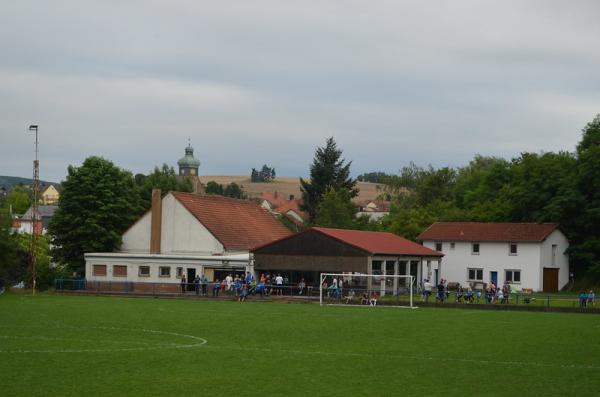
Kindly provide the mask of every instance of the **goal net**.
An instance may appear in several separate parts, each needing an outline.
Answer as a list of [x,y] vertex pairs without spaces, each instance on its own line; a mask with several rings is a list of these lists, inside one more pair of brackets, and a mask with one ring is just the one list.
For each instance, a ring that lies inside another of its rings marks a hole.
[[379,275],[356,273],[321,273],[320,278],[320,305],[351,305],[390,306],[414,308],[413,302],[414,276],[408,275]]

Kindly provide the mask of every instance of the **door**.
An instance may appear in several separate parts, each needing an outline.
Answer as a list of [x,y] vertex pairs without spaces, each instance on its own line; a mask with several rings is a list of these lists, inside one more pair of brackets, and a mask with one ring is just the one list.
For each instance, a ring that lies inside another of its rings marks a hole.
[[491,273],[490,271],[490,280],[494,285],[498,286],[498,276],[496,271],[492,271]]
[[193,283],[196,276],[196,269],[194,268],[187,268],[187,283],[188,281],[187,290],[189,291],[193,291],[195,287]]
[[558,284],[559,268],[543,268],[543,292],[558,292]]

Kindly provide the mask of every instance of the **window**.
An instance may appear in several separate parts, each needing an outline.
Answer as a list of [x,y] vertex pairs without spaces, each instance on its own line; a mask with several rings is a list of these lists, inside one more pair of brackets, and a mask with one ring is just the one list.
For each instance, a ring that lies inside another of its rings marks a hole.
[[149,277],[150,275],[150,267],[148,266],[139,266],[138,273],[139,276],[142,277]]
[[373,261],[372,264],[372,274],[377,275],[381,275],[382,273],[382,261]]
[[556,258],[557,248],[557,244],[553,244],[552,247],[552,256],[551,260],[552,266],[556,266]]
[[395,261],[386,261],[386,274],[389,275],[393,275],[395,270]]
[[455,242],[451,242],[450,245],[450,249],[453,250],[455,249]]
[[520,270],[506,270],[505,273],[505,279],[507,282],[514,283],[520,283],[521,280],[520,275]]
[[170,277],[171,269],[170,267],[166,266],[162,266],[160,267],[159,268],[159,277]]
[[107,274],[107,266],[105,265],[93,265],[92,268],[92,272],[93,276],[106,276]]
[[115,277],[127,277],[127,266],[125,265],[113,265],[113,269],[112,269],[114,278]]
[[442,242],[435,242],[435,250],[439,252],[442,252],[443,245]]
[[471,281],[483,281],[483,269],[468,268],[468,280]]
[[510,243],[509,246],[509,255],[517,255],[517,243]]
[[475,243],[472,243],[472,255],[479,255],[480,251],[480,245],[481,244],[473,242]]
[[176,277],[178,278],[182,278],[183,276],[183,268],[181,267],[177,267],[176,270]]

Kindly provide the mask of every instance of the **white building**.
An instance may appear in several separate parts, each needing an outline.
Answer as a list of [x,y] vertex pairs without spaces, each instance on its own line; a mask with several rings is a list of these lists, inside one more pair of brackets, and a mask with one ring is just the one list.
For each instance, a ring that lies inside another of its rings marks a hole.
[[121,251],[113,253],[86,253],[86,281],[91,282],[132,282],[132,288],[145,288],[135,283],[159,282],[176,286],[184,275],[189,282],[202,273],[210,280],[221,279],[228,273],[253,271],[249,256],[249,249],[289,235],[289,231],[268,212],[254,202],[217,196],[172,192],[161,199],[160,191],[154,190],[152,200],[152,209],[145,214],[123,234]]
[[443,277],[450,282],[459,282],[463,285],[471,284],[480,287],[485,283],[493,282],[497,285],[501,285],[508,280],[517,289],[530,289],[537,291],[553,292],[561,289],[569,282],[569,258],[565,252],[569,246],[568,240],[559,229],[559,225],[554,223],[488,223],[466,222],[436,222],[416,238],[427,247],[444,253],[444,266],[442,270],[435,269],[434,282]]

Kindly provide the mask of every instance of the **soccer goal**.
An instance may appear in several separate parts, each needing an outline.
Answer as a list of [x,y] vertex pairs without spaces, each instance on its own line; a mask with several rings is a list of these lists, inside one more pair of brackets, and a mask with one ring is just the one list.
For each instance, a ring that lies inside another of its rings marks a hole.
[[415,308],[413,295],[415,277],[410,275],[384,275],[353,273],[320,273],[320,305],[343,305],[386,306]]

